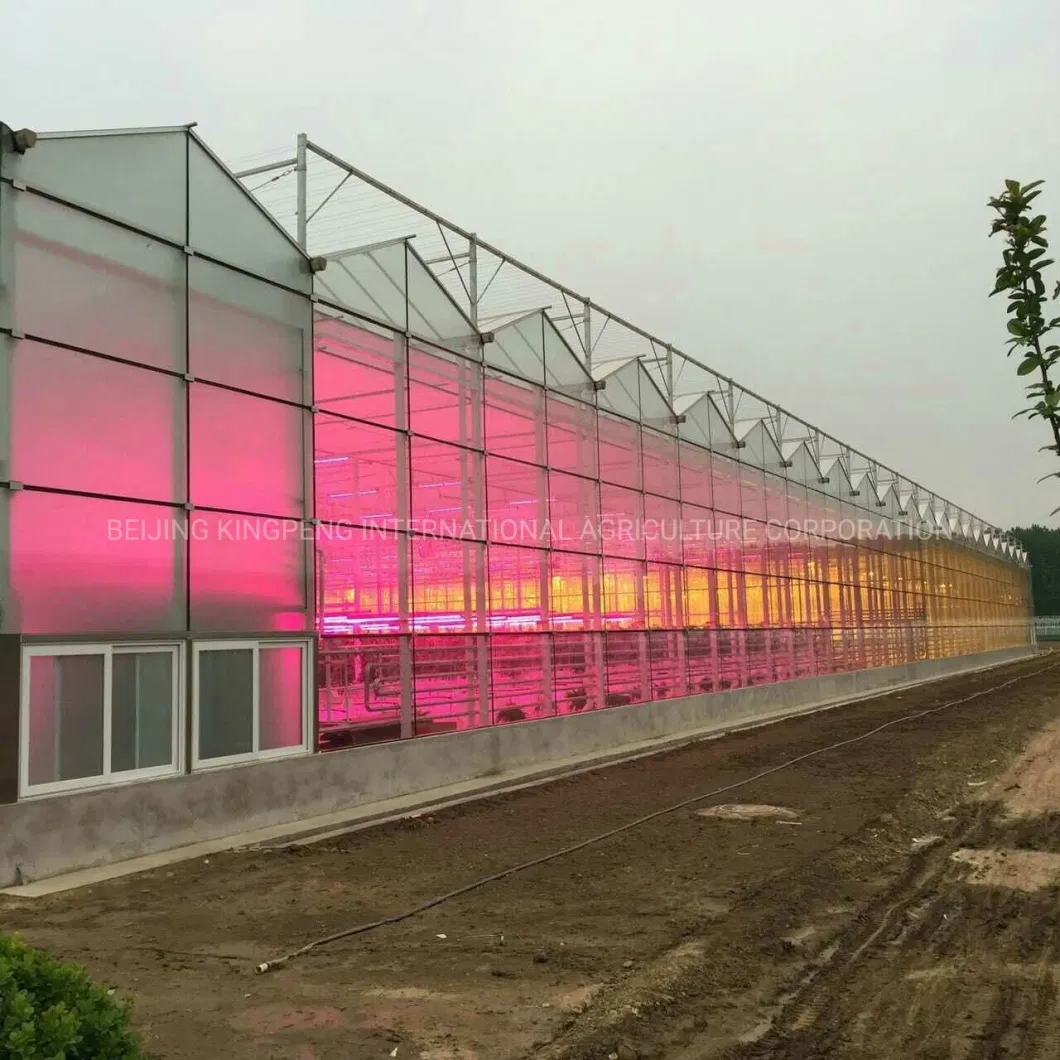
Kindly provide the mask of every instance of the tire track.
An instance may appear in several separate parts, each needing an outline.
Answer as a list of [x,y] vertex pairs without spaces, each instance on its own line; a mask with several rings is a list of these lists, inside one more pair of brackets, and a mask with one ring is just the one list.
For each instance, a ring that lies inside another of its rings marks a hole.
[[[865,1057],[960,1056],[970,1060],[1049,1060],[1060,1057],[1060,1019],[1057,1012],[1057,954],[1060,950],[1060,886],[1045,897],[967,884],[949,856],[963,846],[986,848],[1012,830],[995,822],[995,807],[981,804],[967,809],[970,819],[841,935],[835,957],[808,977],[790,997],[768,1033],[754,1043],[726,1051],[727,1060],[814,1060],[826,1056],[844,1060]],[[1053,845],[1060,837],[1054,816],[1027,829],[1039,845]],[[905,1027],[895,1026],[894,1012],[910,1013]],[[969,988],[978,994],[978,1005],[967,1006]],[[919,985],[932,976],[936,982],[929,988]],[[1004,960],[1013,947],[1015,961]]]

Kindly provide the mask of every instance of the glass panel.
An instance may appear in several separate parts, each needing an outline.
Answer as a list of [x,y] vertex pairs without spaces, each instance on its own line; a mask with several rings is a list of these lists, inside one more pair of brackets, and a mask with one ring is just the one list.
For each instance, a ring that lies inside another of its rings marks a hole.
[[411,513],[414,528],[421,533],[463,538],[484,539],[486,530],[482,493],[483,487],[482,454],[418,437],[411,439]]
[[643,534],[646,559],[674,563],[680,563],[682,559],[682,526],[680,505],[677,501],[646,494],[644,498],[644,515]]
[[709,570],[686,566],[683,571],[685,587],[684,592],[684,622],[689,627],[703,627],[717,624],[715,600],[714,573]]
[[758,466],[775,468],[779,466],[781,457],[769,431],[763,422],[759,422],[748,431],[743,440],[744,446],[741,451],[741,460],[748,464]]
[[488,375],[485,381],[486,448],[488,452],[540,464],[545,462],[544,392],[536,388],[522,386]]
[[174,651],[115,652],[112,661],[111,752],[111,771],[118,772],[166,766],[174,763],[173,718]]
[[198,652],[198,759],[205,760],[253,752],[253,716],[254,652],[250,647],[235,649],[215,649]]
[[640,432],[636,424],[600,412],[598,419],[600,479],[633,489],[641,489],[641,469]]
[[482,449],[482,376],[480,367],[472,362],[438,351],[430,352],[414,347],[409,349],[409,387],[410,431],[441,440]]
[[327,750],[365,743],[401,738],[401,672],[402,638],[394,636],[353,637],[326,637],[321,640],[318,654],[319,678],[319,749]]
[[[668,391],[667,372],[665,362],[657,359],[654,347],[648,357],[647,350],[641,356],[641,367],[648,381],[642,378],[642,404],[645,399],[646,388],[649,384],[660,394],[665,395]],[[669,406],[667,402],[667,419],[665,424],[653,423],[652,425],[671,433],[677,433],[677,428],[669,413]]]
[[298,646],[268,647],[262,645],[259,649],[259,751],[300,747],[304,741],[303,727],[304,707],[303,699],[304,689],[303,665],[304,649]]
[[685,563],[706,567],[714,565],[714,554],[715,534],[724,530],[725,515],[718,516],[723,526],[719,526],[711,509],[699,508],[690,504],[682,504],[680,531],[682,551]]
[[422,636],[413,638],[413,691],[415,711],[415,734],[421,735],[475,727],[489,722],[487,695],[489,679],[488,652],[485,636]]
[[679,462],[677,444],[675,440],[650,430],[642,430],[643,473],[645,490],[660,495],[677,499],[680,495],[679,478]]
[[771,663],[767,635],[764,630],[757,629],[747,631],[743,636],[747,665],[747,683],[752,685],[766,683],[771,679]]
[[494,330],[494,339],[483,346],[485,359],[488,363],[524,378],[540,384],[544,383],[543,313],[538,314],[504,325]]
[[684,636],[682,632],[664,632],[652,632],[647,634],[648,642],[651,682],[650,700],[681,697],[689,693],[686,666]]
[[765,552],[767,569],[769,573],[775,576],[787,576],[789,572],[789,563],[790,549],[785,529],[774,525],[768,525],[765,530],[766,535]]
[[103,774],[104,654],[31,656],[29,660],[29,785],[36,785],[99,776]]
[[820,476],[819,470],[805,443],[801,443],[790,455],[789,459],[791,466],[788,471],[789,480],[803,486],[810,484],[815,484]]
[[700,446],[716,450],[731,446],[735,439],[725,417],[709,395],[701,394],[689,405],[685,408],[683,414],[686,420],[678,427],[681,437]]
[[744,533],[747,525],[737,517],[717,512],[714,524],[714,536],[713,565],[732,571],[742,571],[744,562]]
[[677,629],[684,625],[683,608],[684,599],[682,591],[682,570],[679,566],[659,563],[647,563],[644,587],[645,601],[645,625],[651,628]]
[[720,630],[717,634],[717,689],[722,690],[745,686],[748,682],[747,633],[742,630]]
[[456,632],[477,630],[484,627],[485,587],[484,546],[473,542],[441,538],[415,537],[410,540],[413,572],[413,627],[416,632],[450,631]]
[[613,707],[645,702],[650,698],[650,665],[646,634],[638,632],[626,633],[611,632],[604,635],[606,682],[605,706]]
[[551,573],[549,599],[552,628],[556,630],[585,629],[598,628],[600,609],[600,561],[597,557],[582,554],[555,552],[550,554]]
[[742,574],[727,570],[714,571],[717,614],[718,625],[728,627],[742,626],[744,622],[742,603]]
[[594,364],[594,377],[605,385],[597,393],[597,404],[599,408],[609,410],[639,423],[640,415],[639,386],[639,364],[635,361],[630,361],[620,368],[608,363]]
[[519,545],[544,545],[547,541],[547,530],[545,523],[548,515],[547,494],[547,473],[543,468],[498,457],[487,457],[487,520],[490,540]]
[[794,671],[794,677],[798,678],[815,675],[817,671],[813,647],[813,635],[811,630],[795,628],[792,632]]
[[396,529],[406,518],[402,500],[403,491],[400,487],[407,478],[404,456],[404,436],[397,432],[319,413],[315,418],[314,442],[315,452],[316,514],[318,518],[374,527]]
[[807,510],[806,488],[789,480],[787,484],[787,504],[788,510],[786,532],[786,536],[791,539],[799,537],[806,530]]
[[713,507],[713,495],[711,465],[711,454],[707,451],[686,443],[680,443],[679,448],[680,474],[680,494],[682,501],[706,508]]
[[549,538],[553,547],[580,551],[599,552],[601,547],[600,534],[598,484],[594,481],[550,470],[548,477],[549,481]]
[[603,624],[605,629],[636,629],[644,626],[644,564],[635,560],[605,556],[603,560],[602,598],[603,610]]
[[545,550],[491,545],[488,551],[489,605],[490,609],[489,630],[546,629],[548,624],[547,601],[549,578],[548,554]]
[[323,634],[331,634],[397,632],[400,628],[401,607],[404,583],[399,556],[405,545],[405,537],[373,528],[363,529],[324,523],[317,528],[317,574],[321,585],[322,613],[317,616]]
[[583,475],[592,478],[598,475],[598,452],[596,428],[596,411],[592,406],[565,400],[549,393],[546,397],[548,463],[550,467]]
[[644,514],[642,508],[642,496],[639,492],[603,483],[600,487],[600,539],[603,552],[610,555],[644,558]]
[[403,241],[372,249],[349,254],[330,260],[327,269],[313,275],[314,288],[321,297],[349,309],[393,326],[403,333],[407,330],[408,320],[405,293],[406,248]]
[[314,322],[314,403],[322,409],[392,427],[403,427],[406,422],[406,398],[404,386],[404,345],[401,337],[318,314]]
[[544,338],[546,381],[549,387],[577,396],[592,394],[592,382],[583,365],[581,352],[582,347],[572,329],[574,325],[569,321],[564,321],[562,334],[551,321],[544,324]]
[[2,609],[3,631],[31,634],[164,631],[184,628],[184,564],[186,527],[183,513],[162,507],[26,490],[0,496],[0,519],[6,500],[10,522],[10,594]]
[[297,517],[303,515],[303,426],[305,413],[298,408],[197,383],[191,385],[191,499],[194,504],[263,515]]
[[746,622],[748,626],[758,627],[768,624],[768,615],[765,610],[766,602],[764,587],[764,579],[761,575],[754,573],[747,573],[744,578],[744,585],[746,616]]
[[30,341],[14,343],[10,432],[10,478],[27,484],[164,501],[183,501],[184,487],[183,457],[184,411],[183,381],[161,374]]
[[715,631],[689,631],[686,635],[686,649],[689,689],[692,694],[708,693],[719,689],[719,659],[717,642],[719,634]]
[[566,633],[553,635],[553,670],[557,713],[566,714],[598,709],[603,706],[606,693],[603,647],[603,633]]
[[186,165],[186,131],[182,130],[152,133],[116,133],[112,135],[70,136],[39,139],[33,149],[22,155],[4,152],[3,175],[14,177],[64,199],[86,205],[102,213],[183,244],[185,239]]
[[185,256],[178,250],[23,191],[15,196],[17,233],[15,252],[14,322],[22,332],[175,371],[184,372]]
[[718,511],[737,516],[741,515],[741,506],[739,465],[726,457],[712,453],[712,470],[714,506]]
[[477,359],[481,359],[481,346],[473,327],[428,268],[419,258],[414,249],[408,248],[407,267],[409,331]]
[[228,384],[248,391],[299,403],[308,402],[307,352],[312,332],[311,303],[307,297],[292,294],[196,257],[189,259],[189,372],[197,378]]
[[652,425],[669,433],[676,433],[677,428],[673,421],[673,413],[668,403],[641,362],[637,362],[640,373],[640,418],[643,423]]
[[296,290],[310,292],[312,280],[304,258],[290,238],[234,177],[191,137],[188,144],[189,204],[189,242],[195,250]]
[[551,679],[542,679],[551,674],[551,637],[539,634],[501,634],[490,637],[491,701],[493,724],[501,724],[549,716],[555,714],[555,705],[551,696]]
[[750,572],[761,573],[765,571],[766,565],[767,529],[765,525],[745,518],[741,521],[742,541],[742,562],[740,569]]
[[191,574],[191,628],[196,631],[251,632],[298,630],[307,628],[307,617],[304,527],[296,521],[263,520],[196,511],[191,520],[190,560]]

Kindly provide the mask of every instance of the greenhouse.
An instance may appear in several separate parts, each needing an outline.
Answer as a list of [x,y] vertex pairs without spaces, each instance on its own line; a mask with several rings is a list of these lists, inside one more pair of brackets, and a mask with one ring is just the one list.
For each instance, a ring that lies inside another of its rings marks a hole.
[[29,803],[275,759],[328,758],[315,752],[384,743],[578,715],[677,701],[705,710],[741,689],[941,661],[971,666],[1032,648],[1027,557],[1006,533],[854,449],[419,205],[300,135],[291,152],[233,172],[190,127],[43,134],[3,127],[0,238],[0,593],[0,803]]

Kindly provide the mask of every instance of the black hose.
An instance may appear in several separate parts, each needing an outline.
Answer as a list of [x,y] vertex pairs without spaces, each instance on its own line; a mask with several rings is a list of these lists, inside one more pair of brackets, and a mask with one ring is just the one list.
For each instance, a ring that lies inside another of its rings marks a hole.
[[350,928],[315,940],[281,957],[257,964],[257,973],[265,973],[317,948],[343,939],[366,933],[384,926],[398,923],[488,884],[560,858],[712,797],[718,796],[748,785],[813,757],[862,741],[891,727],[951,708],[1003,689],[1019,681],[1060,666],[1060,662],[1054,662],[1030,673],[1018,675],[999,684],[932,708],[893,719],[861,734],[797,756],[746,778],[689,798],[562,849],[502,870],[427,901],[409,910]]

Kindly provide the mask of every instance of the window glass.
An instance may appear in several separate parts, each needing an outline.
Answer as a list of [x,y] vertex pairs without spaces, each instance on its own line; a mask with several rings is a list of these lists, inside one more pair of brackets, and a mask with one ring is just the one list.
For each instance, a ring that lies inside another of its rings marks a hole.
[[250,646],[244,648],[201,651],[198,655],[198,755],[200,761],[251,753],[254,749],[254,653]]
[[263,645],[259,651],[260,676],[259,681],[259,751],[301,746],[304,742],[303,727],[304,708],[303,699],[303,647],[296,645],[268,647]]
[[37,785],[101,776],[104,770],[104,686],[105,654],[33,656],[29,657],[29,785]]
[[114,654],[112,664],[111,754],[111,772],[117,772],[162,767],[173,763],[174,664],[175,653],[171,650],[154,652],[123,652]]

